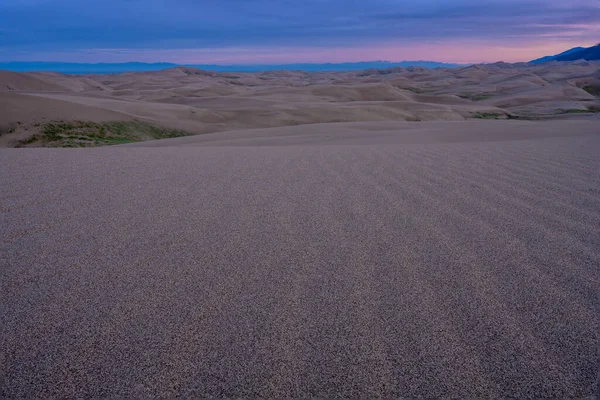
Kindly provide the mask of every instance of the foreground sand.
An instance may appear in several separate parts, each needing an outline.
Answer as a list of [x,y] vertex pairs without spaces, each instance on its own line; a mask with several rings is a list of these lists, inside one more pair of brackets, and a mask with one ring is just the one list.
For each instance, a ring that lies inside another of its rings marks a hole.
[[577,398],[598,395],[600,255],[600,134],[597,120],[575,122],[497,121],[339,124],[236,132],[183,138],[98,149],[0,149],[0,248],[2,352],[2,395],[10,397],[288,396],[535,397]]

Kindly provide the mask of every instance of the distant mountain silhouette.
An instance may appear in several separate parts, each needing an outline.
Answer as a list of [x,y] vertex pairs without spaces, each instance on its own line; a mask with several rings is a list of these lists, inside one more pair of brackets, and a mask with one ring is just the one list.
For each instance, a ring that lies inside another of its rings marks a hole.
[[600,60],[600,44],[587,48],[579,47],[573,48],[562,53],[552,56],[548,56],[537,59],[530,62],[532,64],[538,64],[551,61],[568,61],[585,60],[589,61],[596,60]]
[[313,72],[347,71],[373,69],[384,69],[396,67],[404,67],[447,68],[459,67],[464,65],[427,61],[405,61],[399,62],[377,61],[368,61],[364,62],[311,64],[306,63],[300,64],[260,65],[201,65],[165,63],[142,63],[138,62],[120,63],[67,63],[45,62],[0,62],[0,70],[7,70],[17,72],[54,72],[70,74],[94,74],[156,71],[181,66],[219,72],[259,72],[279,70],[296,70]]

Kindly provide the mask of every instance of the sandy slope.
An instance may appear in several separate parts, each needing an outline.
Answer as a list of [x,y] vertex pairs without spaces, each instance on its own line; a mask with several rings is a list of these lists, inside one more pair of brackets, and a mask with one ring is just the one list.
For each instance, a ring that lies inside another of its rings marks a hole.
[[[0,70],[0,131],[12,131],[21,136],[33,133],[32,124],[55,119],[79,119],[102,120],[118,118],[137,119],[150,123],[197,133],[336,122],[459,120],[480,116],[490,117],[512,115],[530,117],[554,117],[568,113],[600,110],[600,62],[555,63],[536,65],[499,63],[455,69],[396,68],[384,70],[326,73],[308,73],[296,71],[280,71],[260,73],[218,73],[188,68],[178,68],[156,72],[107,75],[65,75],[53,73],[14,73]],[[45,98],[47,102],[31,100],[25,96]]]
[[7,397],[170,397],[181,396],[278,397],[453,397],[582,398],[597,395],[600,360],[600,241],[600,134],[597,121],[495,121],[335,124],[230,132],[126,146],[94,149],[0,149],[0,258],[1,394]]
[[49,98],[9,92],[0,92],[0,124],[4,123],[6,124],[20,122],[24,124],[41,122],[47,120],[82,120],[97,121],[120,120],[127,120],[133,117],[121,111],[111,110],[101,105],[87,104],[84,102],[77,102],[65,101],[59,98]]
[[323,124],[263,129],[247,129],[137,143],[125,145],[129,147],[184,147],[207,146],[282,146],[299,145],[318,146],[341,145],[429,144],[440,143],[477,142],[553,138],[595,134],[599,133],[600,116],[595,115],[575,120],[555,120],[551,123],[536,121],[484,121],[480,120],[460,121],[430,121],[417,124],[410,122],[370,122]]

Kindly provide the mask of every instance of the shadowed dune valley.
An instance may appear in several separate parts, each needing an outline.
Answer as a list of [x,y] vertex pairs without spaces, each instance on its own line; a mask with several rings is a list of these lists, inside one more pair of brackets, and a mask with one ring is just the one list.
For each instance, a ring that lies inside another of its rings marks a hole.
[[356,0],[282,1],[105,0],[101,2],[0,0],[0,399],[54,399],[255,398],[600,399],[600,46],[597,42],[600,17],[597,1]]

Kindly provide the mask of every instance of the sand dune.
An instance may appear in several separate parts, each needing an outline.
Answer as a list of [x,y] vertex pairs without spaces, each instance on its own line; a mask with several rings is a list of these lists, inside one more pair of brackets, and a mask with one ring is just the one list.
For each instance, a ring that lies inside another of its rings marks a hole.
[[56,91],[65,89],[52,81],[55,80],[45,74],[19,73],[7,71],[0,71],[0,92],[23,91]]
[[[124,112],[119,112],[102,106],[102,104],[94,104],[94,102],[78,101],[68,101],[72,98],[67,95],[63,101],[58,93],[54,98],[50,94],[49,97],[22,94],[9,92],[5,93],[0,92],[0,124],[5,124],[13,122],[20,122],[24,124],[28,121],[40,122],[44,120],[61,119],[69,120],[76,119],[96,121],[111,120],[126,120],[131,118]],[[120,110],[126,110],[125,107]]]
[[600,292],[598,228],[600,224],[600,119],[572,121],[496,121],[368,122],[311,125],[234,131],[93,149],[0,149],[0,280],[2,367],[0,389],[6,398],[302,397],[409,398],[593,398],[598,395]]
[[[13,137],[22,137],[35,132],[40,120],[77,118],[102,121],[109,117],[135,119],[164,127],[185,130],[192,134],[233,130],[333,122],[458,120],[474,118],[562,118],[566,115],[592,113],[600,110],[600,62],[572,62],[537,65],[500,63],[453,69],[398,68],[349,72],[309,73],[298,71],[275,71],[260,73],[220,73],[180,67],[162,71],[108,75],[65,75],[53,73],[22,73],[0,72],[0,93],[5,93],[2,101],[12,105],[0,109],[0,131],[11,131]],[[68,111],[65,103],[72,104],[72,112]],[[11,139],[4,137],[3,144],[11,143]]]
[[555,120],[550,124],[543,121],[487,121],[481,120],[459,121],[430,121],[422,123],[387,121],[312,124],[308,126],[293,126],[262,129],[246,129],[191,136],[130,144],[126,147],[170,147],[225,146],[290,146],[371,145],[386,145],[446,144],[468,142],[508,141],[573,137],[600,134],[598,127],[600,117],[589,117],[576,120]]

